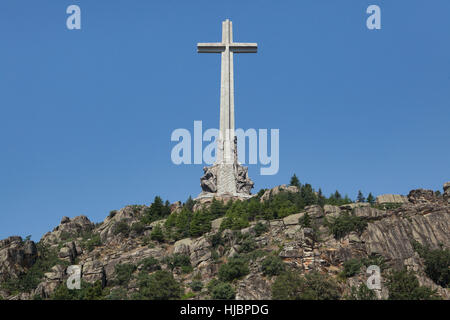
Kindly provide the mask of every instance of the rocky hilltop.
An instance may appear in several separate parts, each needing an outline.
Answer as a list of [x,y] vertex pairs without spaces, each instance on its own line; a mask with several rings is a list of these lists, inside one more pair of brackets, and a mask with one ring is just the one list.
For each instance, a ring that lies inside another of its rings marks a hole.
[[[262,190],[254,199],[226,203],[216,200],[208,203],[178,202],[171,204],[155,201],[151,206],[135,205],[111,212],[102,223],[93,224],[85,215],[73,218],[63,217],[59,225],[50,232],[46,233],[38,243],[15,236],[0,241],[0,299],[273,299],[343,299],[434,298],[449,299],[450,197],[450,183],[445,183],[443,193],[420,189],[411,191],[407,196],[391,195],[379,196],[376,201],[339,203],[338,199],[325,198],[316,192],[309,196],[304,186],[279,186],[270,190]],[[69,265],[81,265],[81,290],[68,290],[66,284],[68,278],[67,269]],[[366,269],[370,265],[378,265],[381,271],[381,287],[374,290],[368,290]],[[417,296],[403,296],[397,282],[409,281],[407,291],[417,292]]]

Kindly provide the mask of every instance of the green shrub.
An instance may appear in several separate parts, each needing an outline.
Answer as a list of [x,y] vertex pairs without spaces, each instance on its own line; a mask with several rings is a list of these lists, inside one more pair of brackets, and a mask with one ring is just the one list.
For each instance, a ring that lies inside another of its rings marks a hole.
[[385,270],[387,268],[386,264],[386,260],[382,255],[378,254],[373,254],[369,256],[361,259],[361,263],[365,266],[368,267],[371,265],[375,265],[379,267],[381,271]]
[[65,231],[62,231],[59,237],[62,241],[67,241],[74,238],[75,236],[76,238],[76,234]]
[[246,210],[246,203],[242,201],[238,200],[231,204],[230,208],[227,209],[225,217],[221,224],[220,229],[221,230],[227,229],[238,230],[245,228],[249,226],[249,216]]
[[268,224],[267,223],[263,223],[259,222],[253,227],[253,229],[255,233],[256,237],[258,237],[269,230]]
[[354,259],[350,259],[344,262],[343,266],[344,268],[342,274],[346,277],[348,278],[353,276],[359,273],[362,266],[362,263],[360,259],[352,258]]
[[181,300],[189,300],[195,297],[196,295],[196,293],[192,292],[186,292],[188,293],[184,293],[181,297]]
[[94,248],[102,245],[100,234],[92,234],[91,237],[88,238],[83,240],[81,245],[83,249],[88,250],[86,251],[91,252]]
[[180,267],[183,273],[190,273],[193,269],[192,264],[191,266],[190,258],[188,255],[180,254],[173,254],[172,256],[164,257],[163,262],[172,270],[176,268],[176,267]]
[[203,286],[202,282],[198,280],[195,280],[190,283],[190,287],[194,292],[198,292],[202,290]]
[[156,224],[152,231],[150,235],[150,238],[159,242],[163,242],[164,240],[164,235],[161,226],[158,224]]
[[257,246],[254,238],[250,236],[247,236],[242,242],[240,245],[239,250],[239,252],[244,253],[248,253],[253,251],[257,249]]
[[88,300],[103,300],[109,292],[107,291],[110,289],[105,288],[105,290],[103,290],[101,281],[97,281],[92,285],[87,287],[86,292],[83,298],[83,299]]
[[133,272],[136,270],[136,266],[132,264],[124,263],[126,264],[119,264],[115,265],[115,282],[120,285],[128,285],[128,284],[132,277]]
[[369,289],[366,284],[362,283],[359,287],[352,286],[351,289],[350,295],[345,299],[349,300],[377,300],[376,294],[375,294],[374,290]]
[[110,211],[110,212],[108,216],[110,219],[114,217],[117,213],[117,210],[114,210]]
[[217,248],[220,245],[224,245],[223,240],[221,232],[220,231],[209,237],[210,241],[213,248]]
[[304,276],[301,276],[291,271],[287,271],[278,276],[272,286],[272,297],[276,300],[336,300],[340,298],[339,288],[335,281],[327,276],[314,271],[309,273]]
[[143,265],[142,270],[149,272],[152,272],[161,269],[159,262],[156,258],[152,257],[148,257],[140,261],[140,265],[141,263]]
[[424,246],[417,242],[413,242],[413,246],[415,250],[419,253],[420,257],[424,259],[425,268],[425,272],[429,278],[433,280],[437,284],[445,288],[449,286],[450,282],[450,250],[446,248],[432,250],[428,247]]
[[140,273],[138,280],[139,292],[140,299],[157,300],[167,300],[180,299],[182,292],[180,284],[174,279],[172,273],[167,271],[159,270],[149,275]]
[[121,234],[127,238],[130,232],[130,228],[128,224],[125,220],[121,220],[121,221],[115,223],[115,224],[113,227],[113,233],[116,235]]
[[80,290],[69,290],[64,282],[59,285],[50,296],[50,299],[55,300],[104,300],[108,296],[109,292],[108,288],[103,289],[100,281],[97,281],[93,284],[86,282],[82,281]]
[[281,258],[277,256],[273,255],[270,255],[264,259],[262,263],[262,270],[264,275],[272,276],[277,275],[278,275],[284,271],[285,267],[283,262]]
[[138,234],[142,234],[145,230],[145,225],[141,222],[135,222],[137,223],[133,223],[131,227],[131,230]]
[[240,256],[236,256],[229,259],[228,263],[226,263],[220,266],[218,275],[220,280],[225,282],[240,278],[248,274],[249,272],[247,262],[245,258]]
[[214,263],[218,263],[220,258],[218,252],[215,250],[211,250],[211,257]]
[[389,292],[389,300],[434,300],[439,299],[435,291],[425,286],[420,286],[419,282],[414,273],[414,272],[403,269],[401,270],[394,270],[388,275],[387,280],[387,285]]
[[213,286],[211,288],[211,296],[213,299],[224,300],[230,300],[235,299],[235,291],[233,287],[228,283],[218,282]]
[[329,229],[336,239],[339,239],[343,237],[353,231],[360,233],[362,233],[367,226],[367,222],[363,218],[355,216],[346,212],[341,214],[337,217],[333,219],[329,220],[325,219],[325,224]]
[[126,288],[120,287],[112,290],[111,289],[109,296],[106,298],[109,300],[128,300],[128,296]]
[[249,261],[254,261],[259,258],[267,255],[267,252],[261,249],[257,249],[253,251],[246,254],[245,253],[245,258]]

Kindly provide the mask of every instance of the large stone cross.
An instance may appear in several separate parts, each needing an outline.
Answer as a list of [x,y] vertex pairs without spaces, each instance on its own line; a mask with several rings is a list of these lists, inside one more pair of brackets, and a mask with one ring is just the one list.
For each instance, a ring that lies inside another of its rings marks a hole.
[[222,21],[222,42],[216,43],[198,43],[198,53],[221,53],[221,84],[220,107],[220,130],[217,145],[216,164],[226,163],[231,165],[234,161],[234,138],[235,134],[234,103],[234,87],[233,64],[233,53],[257,53],[257,43],[239,43],[233,42],[232,29],[232,22],[228,20]]
[[248,176],[248,169],[240,165],[237,160],[237,154],[235,138],[234,92],[233,59],[233,53],[256,53],[257,49],[257,43],[237,43],[233,42],[232,31],[232,22],[228,20],[222,22],[222,42],[218,43],[198,43],[198,53],[221,53],[221,84],[220,107],[220,129],[217,144],[216,160],[213,166],[204,168],[205,173],[201,179],[201,184],[203,191],[197,199],[205,197],[228,195],[245,198],[251,197],[250,191],[254,184]]

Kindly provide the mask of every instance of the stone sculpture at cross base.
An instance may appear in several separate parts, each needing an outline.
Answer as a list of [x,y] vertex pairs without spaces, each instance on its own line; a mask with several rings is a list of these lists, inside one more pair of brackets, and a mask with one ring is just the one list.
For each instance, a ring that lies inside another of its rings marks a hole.
[[218,198],[223,199],[235,198],[244,199],[252,197],[251,190],[254,184],[248,175],[248,168],[241,165],[237,160],[237,139],[235,135],[234,96],[234,86],[233,57],[234,53],[256,53],[257,49],[257,43],[239,43],[233,42],[232,31],[232,23],[228,19],[222,23],[222,42],[218,43],[198,43],[198,53],[221,53],[221,78],[220,113],[220,125],[219,136],[217,139],[216,160],[213,166],[203,168],[204,174],[201,180],[202,193],[195,200]]
[[217,172],[221,170],[220,165],[214,165],[210,167],[203,167],[204,173],[201,179],[201,183],[202,191],[196,199],[208,197],[221,196],[227,196],[241,198],[248,198],[252,197],[251,190],[254,186],[254,182],[249,178],[248,173],[248,168],[238,164],[232,167],[233,173],[236,177],[236,193],[226,192],[218,193],[217,182]]
[[[240,198],[247,198],[251,197],[251,190],[255,184],[248,175],[248,167],[242,166],[237,160],[237,156],[236,137],[235,139],[235,149],[234,147],[235,160],[232,165],[216,164],[212,166],[203,168],[204,174],[200,179],[202,191],[198,198],[211,197],[225,195]],[[218,174],[227,175],[225,174],[231,175],[231,183],[235,184],[234,190],[226,191],[228,190],[223,190],[223,192],[218,193]]]

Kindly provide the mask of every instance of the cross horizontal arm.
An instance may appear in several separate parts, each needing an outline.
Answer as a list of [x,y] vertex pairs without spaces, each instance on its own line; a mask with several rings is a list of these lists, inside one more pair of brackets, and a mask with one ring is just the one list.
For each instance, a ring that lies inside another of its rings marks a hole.
[[222,43],[197,43],[198,53],[220,53],[224,51],[225,51],[226,45]]
[[227,45],[233,53],[257,53],[257,43],[232,43],[228,44],[224,43],[197,43],[198,53],[220,53],[226,50]]
[[230,50],[234,53],[256,53],[257,51],[257,43],[232,43],[228,46],[230,46]]

